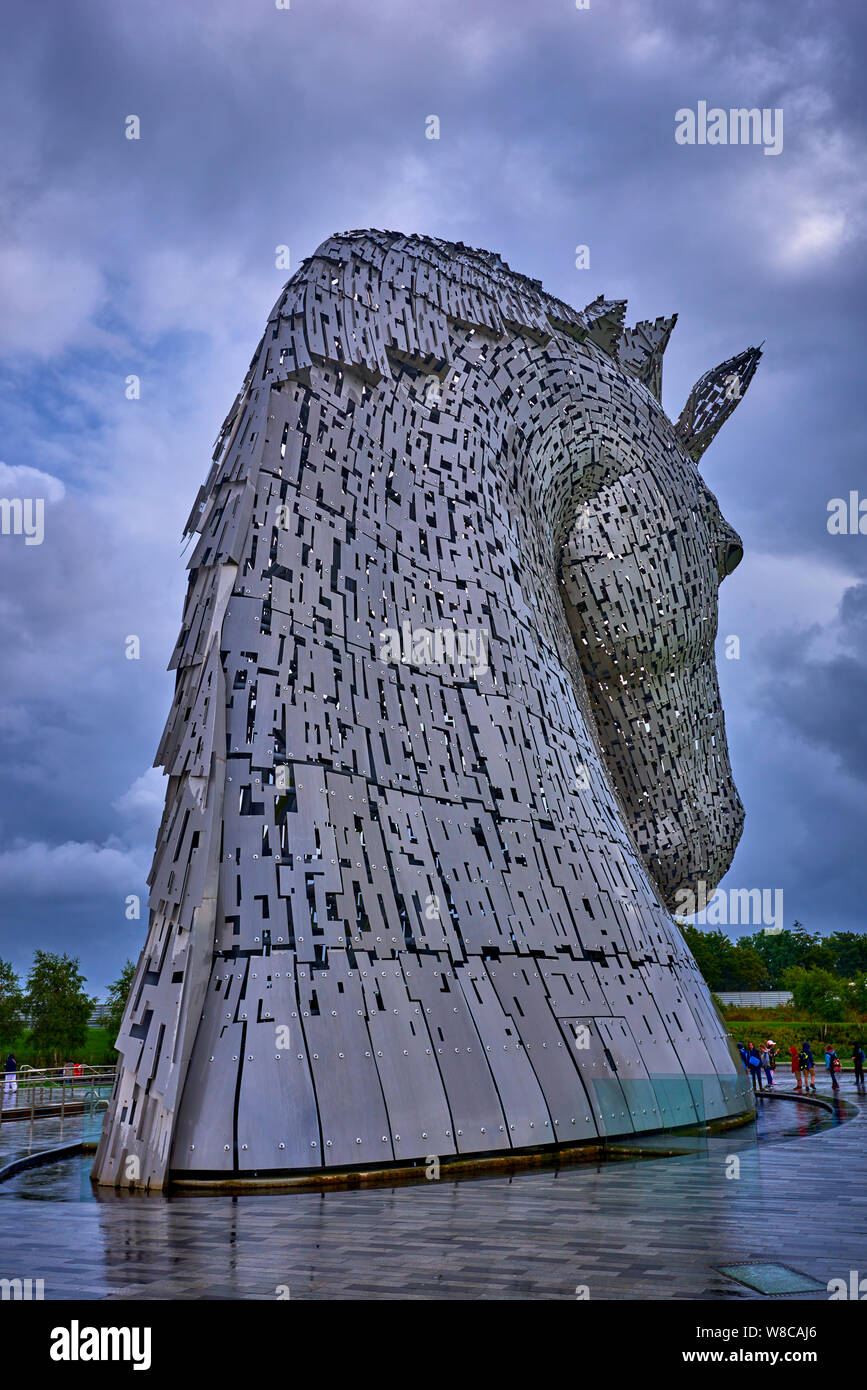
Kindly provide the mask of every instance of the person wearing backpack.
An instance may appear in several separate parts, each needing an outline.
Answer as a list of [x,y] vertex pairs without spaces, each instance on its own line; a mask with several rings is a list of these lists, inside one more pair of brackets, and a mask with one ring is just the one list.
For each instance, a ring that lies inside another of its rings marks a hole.
[[749,1068],[752,1079],[752,1083],[754,1092],[760,1091],[764,1090],[761,1073],[761,1056],[754,1043],[749,1043],[748,1060]]
[[852,1052],[852,1059],[855,1075],[855,1083],[857,1087],[864,1087],[864,1065],[865,1055],[863,1047],[859,1042],[854,1042]]
[[799,1065],[804,1085],[804,1092],[810,1091],[810,1074],[811,1076],[810,1063],[812,1060],[812,1055],[803,1045],[799,1051]]
[[769,1090],[773,1085],[773,1079],[771,1067],[771,1057],[769,1048],[767,1044],[761,1049],[760,1057],[761,1067],[763,1068],[767,1079],[767,1086]]
[[802,1046],[802,1054],[805,1060],[803,1065],[805,1089],[810,1089],[816,1092],[815,1077],[815,1063],[809,1042],[805,1040]]
[[839,1084],[836,1076],[836,1072],[840,1065],[838,1056],[832,1044],[828,1043],[826,1047],[825,1060],[825,1064],[830,1076],[833,1089],[839,1089]]

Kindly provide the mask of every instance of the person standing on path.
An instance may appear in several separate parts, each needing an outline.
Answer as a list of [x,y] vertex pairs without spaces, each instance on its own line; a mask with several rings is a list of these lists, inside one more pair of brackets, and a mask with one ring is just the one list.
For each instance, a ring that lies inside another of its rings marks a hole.
[[816,1090],[815,1079],[815,1063],[809,1042],[805,1040],[802,1049],[806,1062],[804,1069],[804,1077],[805,1089],[809,1089]]
[[760,1060],[762,1068],[764,1069],[767,1080],[767,1086],[769,1090],[773,1085],[773,1079],[771,1067],[771,1059],[769,1047],[766,1043],[762,1049],[760,1055]]
[[761,1073],[761,1055],[753,1042],[749,1043],[748,1060],[749,1068],[752,1079],[752,1083],[754,1092],[760,1091],[764,1090]]
[[839,1060],[835,1050],[832,1044],[828,1043],[826,1047],[825,1060],[825,1064],[830,1076],[833,1089],[838,1090],[839,1086],[836,1075],[837,1065]]
[[11,1051],[7,1057],[5,1065],[4,1096],[10,1093],[14,1094],[17,1093],[17,1062],[14,1055]]
[[855,1083],[857,1087],[864,1087],[864,1065],[865,1055],[863,1047],[860,1042],[854,1042],[852,1052],[852,1059],[855,1075]]
[[800,1092],[802,1089],[801,1062],[801,1054],[797,1045],[793,1044],[790,1046],[791,1064],[791,1070],[797,1084],[792,1089]]

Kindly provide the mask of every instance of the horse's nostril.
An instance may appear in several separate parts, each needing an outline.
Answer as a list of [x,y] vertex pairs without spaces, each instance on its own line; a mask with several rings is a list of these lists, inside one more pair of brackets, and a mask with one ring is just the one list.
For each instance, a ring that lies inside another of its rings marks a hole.
[[726,548],[722,563],[722,578],[732,573],[740,563],[743,557],[743,550],[742,546],[736,543],[729,543]]

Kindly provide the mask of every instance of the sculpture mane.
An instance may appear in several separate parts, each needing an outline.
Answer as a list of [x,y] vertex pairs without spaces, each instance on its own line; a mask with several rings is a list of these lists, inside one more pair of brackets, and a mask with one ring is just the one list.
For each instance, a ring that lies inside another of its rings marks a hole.
[[156,1187],[184,1180],[295,1174],[554,1146],[748,1112],[741,1073],[693,960],[666,909],[680,887],[716,883],[731,861],[744,817],[731,777],[713,655],[718,582],[740,559],[740,543],[698,473],[697,460],[747,388],[761,351],[751,348],[702,378],[673,426],[659,404],[662,356],[675,318],[624,328],[625,305],[600,298],[578,313],[490,254],[421,237],[365,231],[328,239],[285,286],[221,435],[187,528],[198,536],[179,642],[175,698],[157,758],[169,779],[152,872],[150,929],[121,1031],[119,1076],[93,1173],[98,1181]]

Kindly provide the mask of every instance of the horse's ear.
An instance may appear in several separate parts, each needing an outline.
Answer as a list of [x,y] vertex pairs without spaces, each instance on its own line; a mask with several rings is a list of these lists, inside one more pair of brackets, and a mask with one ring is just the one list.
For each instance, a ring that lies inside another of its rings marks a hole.
[[716,434],[742,398],[755,372],[761,353],[761,345],[746,350],[709,371],[694,386],[675,426],[675,431],[684,451],[697,463]]
[[669,317],[661,317],[653,321],[641,321],[624,331],[618,352],[618,359],[622,367],[635,379],[641,382],[657,399],[661,401],[662,377],[662,359],[672,331],[677,321],[677,313]]
[[627,301],[623,300],[606,301],[603,296],[599,297],[586,306],[582,313],[586,326],[585,336],[590,339],[611,356],[617,356],[619,346],[624,327]]

